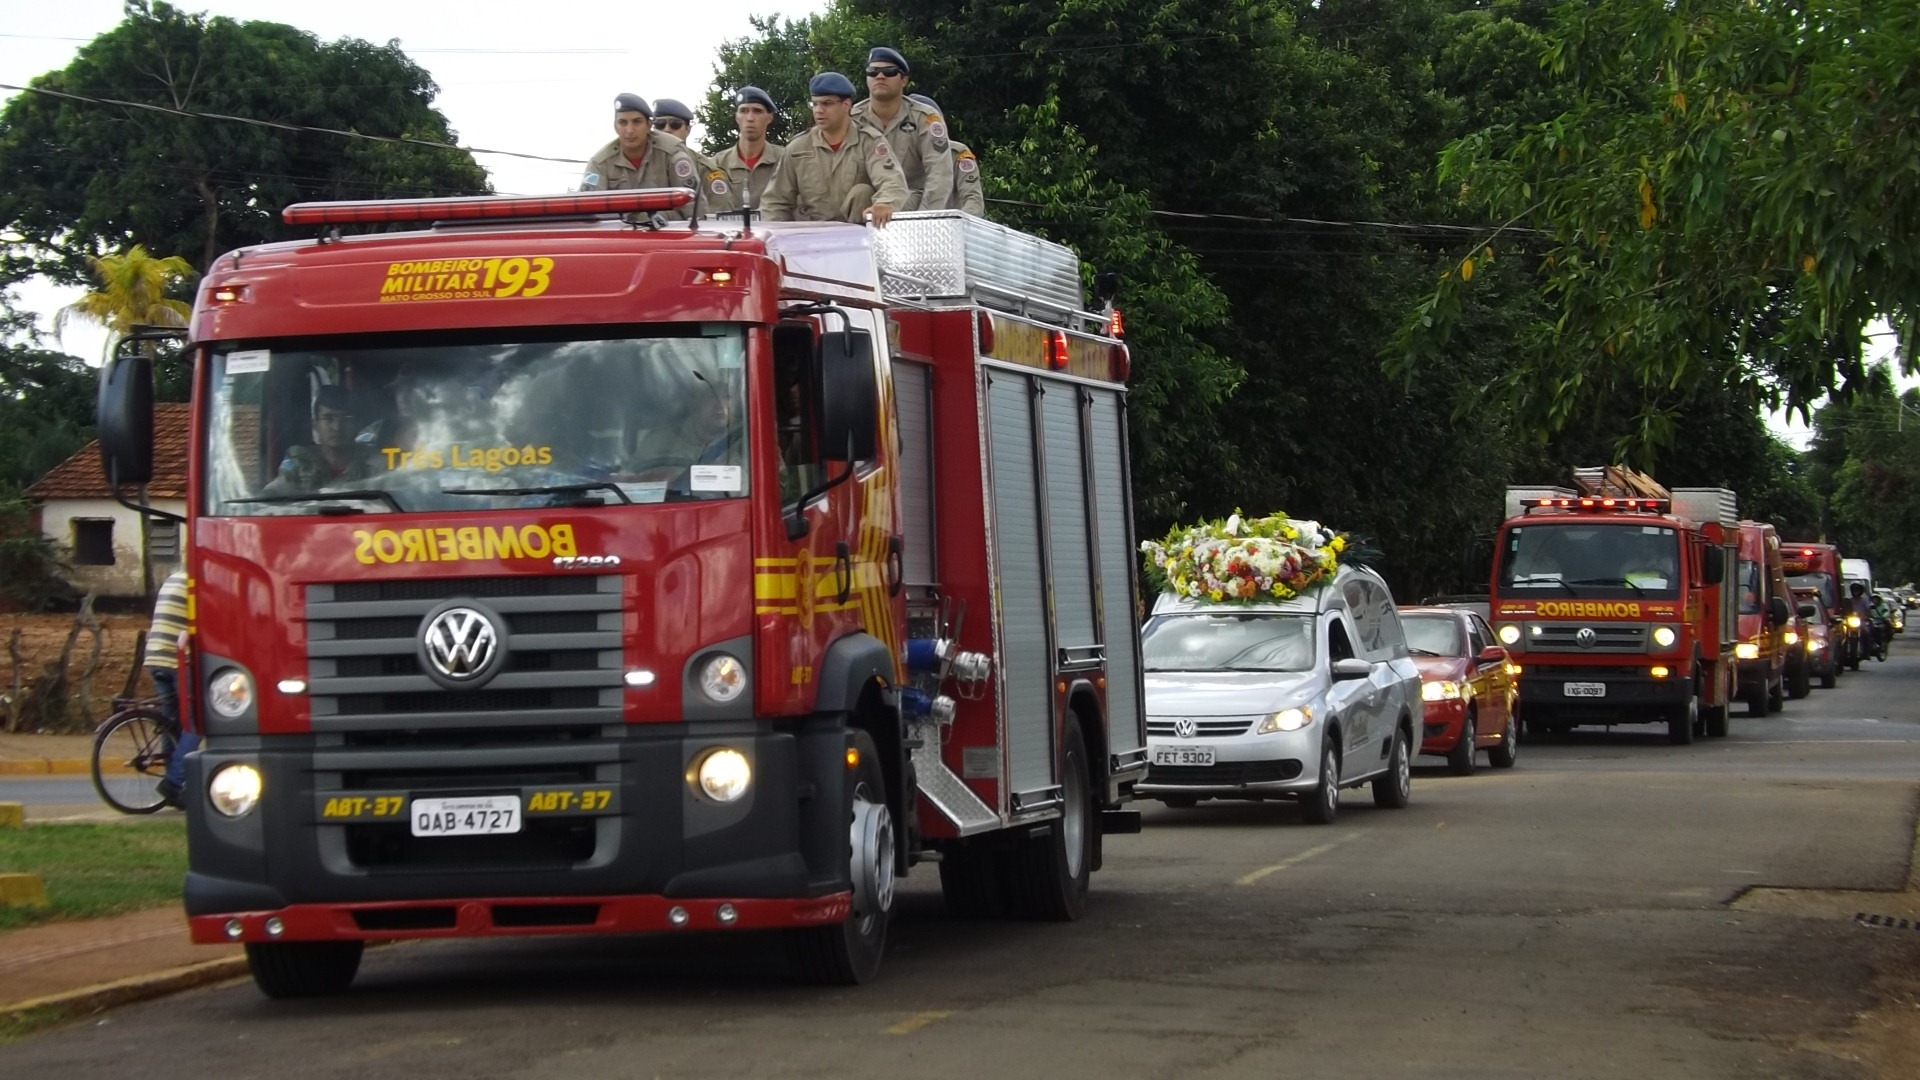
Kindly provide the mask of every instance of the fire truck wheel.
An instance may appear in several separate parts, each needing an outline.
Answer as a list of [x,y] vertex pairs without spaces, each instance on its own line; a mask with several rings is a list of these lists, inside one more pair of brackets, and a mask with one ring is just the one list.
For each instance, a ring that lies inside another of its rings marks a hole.
[[1820,677],[1820,688],[1825,689],[1832,689],[1836,687],[1838,679],[1837,664],[1828,668]]
[[1747,707],[1747,714],[1751,716],[1760,716],[1768,713],[1766,689],[1762,686],[1744,695],[1743,699]]
[[362,959],[364,944],[358,941],[336,942],[267,942],[246,944],[245,949],[251,975],[258,989],[269,998],[280,999],[325,996],[342,993],[351,985]]
[[1783,711],[1786,695],[1786,677],[1783,673],[1780,681],[1769,688],[1767,700],[1768,712],[1773,713]]
[[964,843],[945,849],[938,865],[942,893],[949,913],[959,919],[989,919],[1003,917],[1006,913],[1003,890],[1005,882],[1004,853],[979,843]]
[[1460,738],[1447,756],[1448,767],[1451,773],[1458,776],[1470,776],[1475,772],[1477,734],[1476,715],[1473,709],[1469,709],[1464,720]]
[[1314,788],[1300,798],[1303,819],[1311,824],[1322,825],[1331,824],[1337,816],[1339,805],[1339,759],[1332,740],[1324,741],[1321,753],[1318,781]]
[[1505,769],[1513,767],[1517,759],[1518,747],[1519,727],[1510,712],[1499,744],[1489,749],[1489,764],[1497,769]]
[[1811,673],[1809,664],[1802,663],[1787,677],[1787,694],[1794,699],[1803,699],[1810,695],[1811,689]]
[[[1410,803],[1411,783],[1409,741],[1404,724],[1396,727],[1390,752],[1387,771],[1372,781],[1372,793],[1376,807],[1387,809],[1403,809]],[[1469,763],[1472,759],[1473,743],[1468,737],[1466,741]]]
[[1063,799],[1062,816],[1020,842],[1009,858],[1009,896],[1016,916],[1049,921],[1073,921],[1083,916],[1092,863],[1095,823],[1087,755],[1079,723],[1070,717],[1065,726],[1061,776]]
[[853,745],[860,758],[847,794],[850,837],[850,879],[853,889],[852,913],[846,921],[837,925],[787,930],[790,957],[798,975],[806,982],[827,985],[857,985],[871,980],[878,971],[883,954],[894,897],[894,835],[880,762],[871,736],[864,732],[855,732]]
[[1700,708],[1697,688],[1689,697],[1685,704],[1669,715],[1668,724],[1670,745],[1690,745],[1694,740],[1696,729],[1700,721]]

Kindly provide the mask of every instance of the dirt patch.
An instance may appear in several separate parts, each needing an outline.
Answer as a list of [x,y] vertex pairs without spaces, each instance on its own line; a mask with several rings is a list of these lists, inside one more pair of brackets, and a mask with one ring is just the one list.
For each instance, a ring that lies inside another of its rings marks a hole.
[[[140,641],[150,622],[148,615],[98,614],[100,652],[95,670],[87,678],[87,669],[93,661],[94,637],[84,626],[74,641],[67,668],[68,691],[63,721],[50,727],[34,721],[18,728],[26,731],[45,730],[51,733],[84,731],[111,711],[111,700],[123,691]],[[77,622],[73,613],[38,614],[0,613],[0,702],[0,730],[15,730],[15,710],[24,709],[51,666],[57,663]],[[143,675],[134,692],[144,695],[153,691]],[[8,647],[17,630],[19,659],[17,663]]]

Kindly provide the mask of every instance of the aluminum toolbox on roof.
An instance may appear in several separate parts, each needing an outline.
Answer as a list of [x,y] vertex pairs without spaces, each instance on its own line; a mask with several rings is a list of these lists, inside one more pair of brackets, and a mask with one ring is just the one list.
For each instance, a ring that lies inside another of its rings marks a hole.
[[882,277],[882,290],[890,297],[925,300],[969,299],[988,307],[1027,314],[1059,323],[1081,313],[1083,300],[1079,258],[1068,248],[959,211],[917,211],[893,215],[886,228],[872,231]]

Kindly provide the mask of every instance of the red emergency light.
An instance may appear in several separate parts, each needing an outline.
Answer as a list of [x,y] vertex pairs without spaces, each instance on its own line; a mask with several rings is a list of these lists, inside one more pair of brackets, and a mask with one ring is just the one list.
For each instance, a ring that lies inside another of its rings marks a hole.
[[1663,513],[1670,508],[1670,500],[1650,498],[1588,497],[1542,497],[1532,501],[1531,505],[1542,508],[1574,509],[1594,511],[1625,511]]
[[1063,371],[1068,368],[1071,358],[1070,346],[1065,332],[1057,330],[1047,332],[1046,351],[1046,359],[1048,367],[1054,370]]
[[529,197],[480,196],[420,199],[316,202],[293,204],[283,209],[282,218],[287,225],[385,224],[445,220],[492,220],[658,212],[679,209],[695,198],[691,189],[660,188]]
[[1124,336],[1124,320],[1122,310],[1116,307],[1111,310],[1108,322],[1107,331],[1109,336],[1119,338]]

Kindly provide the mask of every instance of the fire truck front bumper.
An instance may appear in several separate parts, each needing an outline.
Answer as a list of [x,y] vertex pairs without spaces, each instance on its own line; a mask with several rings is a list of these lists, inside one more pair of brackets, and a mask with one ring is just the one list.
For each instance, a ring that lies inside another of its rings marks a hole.
[[[719,731],[679,724],[583,731],[577,739],[471,746],[316,745],[315,736],[210,739],[188,762],[189,867],[183,898],[196,942],[357,939],[805,926],[846,920],[852,891],[846,788],[849,740],[844,727],[792,732],[742,722]],[[718,802],[699,781],[704,760],[721,748],[738,754],[750,779],[734,801]],[[231,769],[258,787],[257,801],[236,816]],[[221,791],[228,813],[216,808],[209,789]]]
[[1542,666],[1525,670],[1518,682],[1521,713],[1530,722],[1548,722],[1558,719],[1580,723],[1662,723],[1670,709],[1685,708],[1692,681],[1679,670],[1666,677],[1653,677],[1645,665],[1627,669],[1598,666]]

